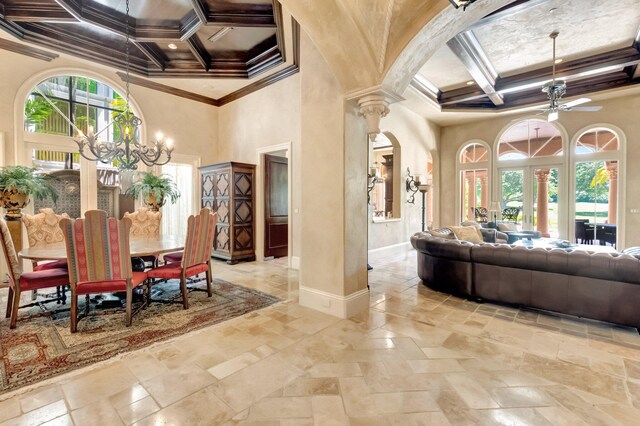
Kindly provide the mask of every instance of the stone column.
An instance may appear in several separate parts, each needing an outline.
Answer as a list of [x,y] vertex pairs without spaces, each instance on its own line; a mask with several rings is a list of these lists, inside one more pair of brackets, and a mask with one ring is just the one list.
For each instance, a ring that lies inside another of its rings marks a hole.
[[541,233],[543,237],[549,237],[550,235],[548,231],[548,182],[550,173],[550,169],[535,169],[535,175],[538,183],[537,190],[537,224],[536,229]]
[[479,175],[479,177],[481,185],[481,206],[488,209],[489,208],[488,203],[488,194],[487,183],[488,177],[486,173],[483,173]]
[[466,219],[471,221],[475,219],[474,208],[476,203],[475,192],[475,175],[473,171],[469,171],[465,173],[467,193],[467,200]]
[[617,224],[617,207],[618,187],[617,182],[618,166],[618,162],[606,162],[606,166],[609,178],[609,186],[608,209],[608,222],[611,224]]

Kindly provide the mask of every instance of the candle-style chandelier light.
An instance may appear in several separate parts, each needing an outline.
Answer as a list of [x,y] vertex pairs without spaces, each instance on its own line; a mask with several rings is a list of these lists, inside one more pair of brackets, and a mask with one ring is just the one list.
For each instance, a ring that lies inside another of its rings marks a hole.
[[[88,160],[109,163],[116,161],[116,165],[121,172],[122,176],[121,184],[132,180],[133,174],[138,169],[138,163],[141,162],[148,166],[163,165],[170,161],[173,148],[173,140],[164,137],[161,133],[157,133],[155,140],[148,144],[140,142],[140,129],[142,122],[131,110],[129,101],[130,95],[129,73],[130,69],[130,30],[129,19],[130,15],[129,0],[126,0],[126,42],[125,46],[126,52],[126,101],[124,110],[116,115],[111,123],[95,134],[93,126],[89,126],[85,135],[40,89],[36,87],[36,91],[74,128],[77,133],[74,139],[82,156]],[[100,134],[112,126],[114,126],[113,141],[104,141],[99,139]]]

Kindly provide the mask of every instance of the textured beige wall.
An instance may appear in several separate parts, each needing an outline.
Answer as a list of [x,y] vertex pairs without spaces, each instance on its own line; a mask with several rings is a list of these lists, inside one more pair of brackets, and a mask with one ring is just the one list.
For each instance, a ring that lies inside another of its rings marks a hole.
[[[284,144],[291,144],[291,151],[288,156],[292,174],[291,203],[292,209],[290,213],[292,237],[292,256],[300,257],[300,235],[301,171],[300,167],[301,139],[300,73],[219,108],[219,128],[217,162],[236,161],[256,164],[258,160],[258,151],[270,146]],[[262,233],[263,228],[259,227],[256,232]],[[260,239],[257,238],[256,244],[260,246]],[[259,213],[258,218],[265,217]]]
[[[218,112],[215,107],[140,87],[131,86],[131,95],[142,111],[149,136],[160,130],[175,140],[175,153],[197,155],[201,156],[203,165],[215,160],[216,150]],[[118,83],[122,83],[114,71],[105,67],[92,66],[83,61],[74,60],[63,56],[50,62],[42,61],[0,49],[0,132],[5,132],[5,158],[7,162],[13,162],[14,154],[14,102],[22,84],[36,74],[56,68],[75,68],[99,74]]]
[[[381,121],[381,130],[393,134],[401,146],[401,161],[399,165],[394,165],[394,174],[399,172],[401,177],[395,189],[401,200],[400,220],[377,222],[369,221],[369,234],[368,246],[369,250],[408,242],[410,236],[421,229],[421,192],[416,193],[414,205],[406,202],[408,196],[405,183],[407,166],[411,171],[412,175],[421,174],[426,175],[429,156],[436,156],[436,150],[441,128],[399,104],[391,105],[389,114]],[[433,178],[437,180],[437,174],[435,169]],[[438,187],[435,181],[434,189]]]
[[[640,214],[630,214],[630,209],[640,209],[640,194],[637,190],[640,185],[640,172],[637,166],[640,162],[640,121],[636,115],[640,108],[640,96],[629,96],[620,98],[596,102],[604,108],[598,112],[589,113],[573,112],[560,114],[559,124],[565,128],[570,139],[574,138],[581,129],[594,124],[610,124],[618,127],[625,133],[627,142],[626,153],[626,180],[625,192],[622,196],[626,201],[625,212],[626,222],[625,227],[626,247],[640,245],[640,234],[636,231],[640,226]],[[531,115],[521,115],[496,118],[459,125],[443,127],[441,132],[440,157],[441,182],[439,203],[440,207],[441,223],[445,225],[456,223],[455,203],[456,199],[455,187],[456,177],[456,155],[458,148],[471,139],[481,139],[493,147],[499,132],[511,122]]]

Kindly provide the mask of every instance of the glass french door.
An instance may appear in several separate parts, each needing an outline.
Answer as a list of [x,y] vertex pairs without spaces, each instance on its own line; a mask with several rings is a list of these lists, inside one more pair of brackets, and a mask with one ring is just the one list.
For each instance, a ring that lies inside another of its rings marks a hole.
[[559,197],[561,174],[561,165],[545,165],[543,166],[528,166],[513,168],[499,168],[499,198],[505,221],[507,214],[512,213],[511,221],[516,222],[522,230],[536,230],[541,232],[544,237],[560,238],[561,234],[561,217]]

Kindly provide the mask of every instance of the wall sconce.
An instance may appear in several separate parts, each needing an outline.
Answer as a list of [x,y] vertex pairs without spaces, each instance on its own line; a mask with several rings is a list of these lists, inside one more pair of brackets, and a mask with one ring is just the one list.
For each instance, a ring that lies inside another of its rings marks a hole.
[[474,3],[477,0],[449,0],[452,5],[457,9],[461,7],[462,7],[463,11],[465,11],[467,7]]
[[381,180],[380,176],[379,178],[380,172],[378,167],[370,167],[369,171],[367,175],[368,180],[367,189],[367,196],[368,204],[371,204],[370,199],[371,193],[374,188],[376,183],[380,181]]
[[408,177],[406,179],[406,192],[410,193],[406,203],[412,204],[416,203],[415,202],[415,194],[419,191],[419,187],[424,178],[420,175],[415,175],[415,177],[411,174],[410,169],[411,168],[407,167],[407,173]]

